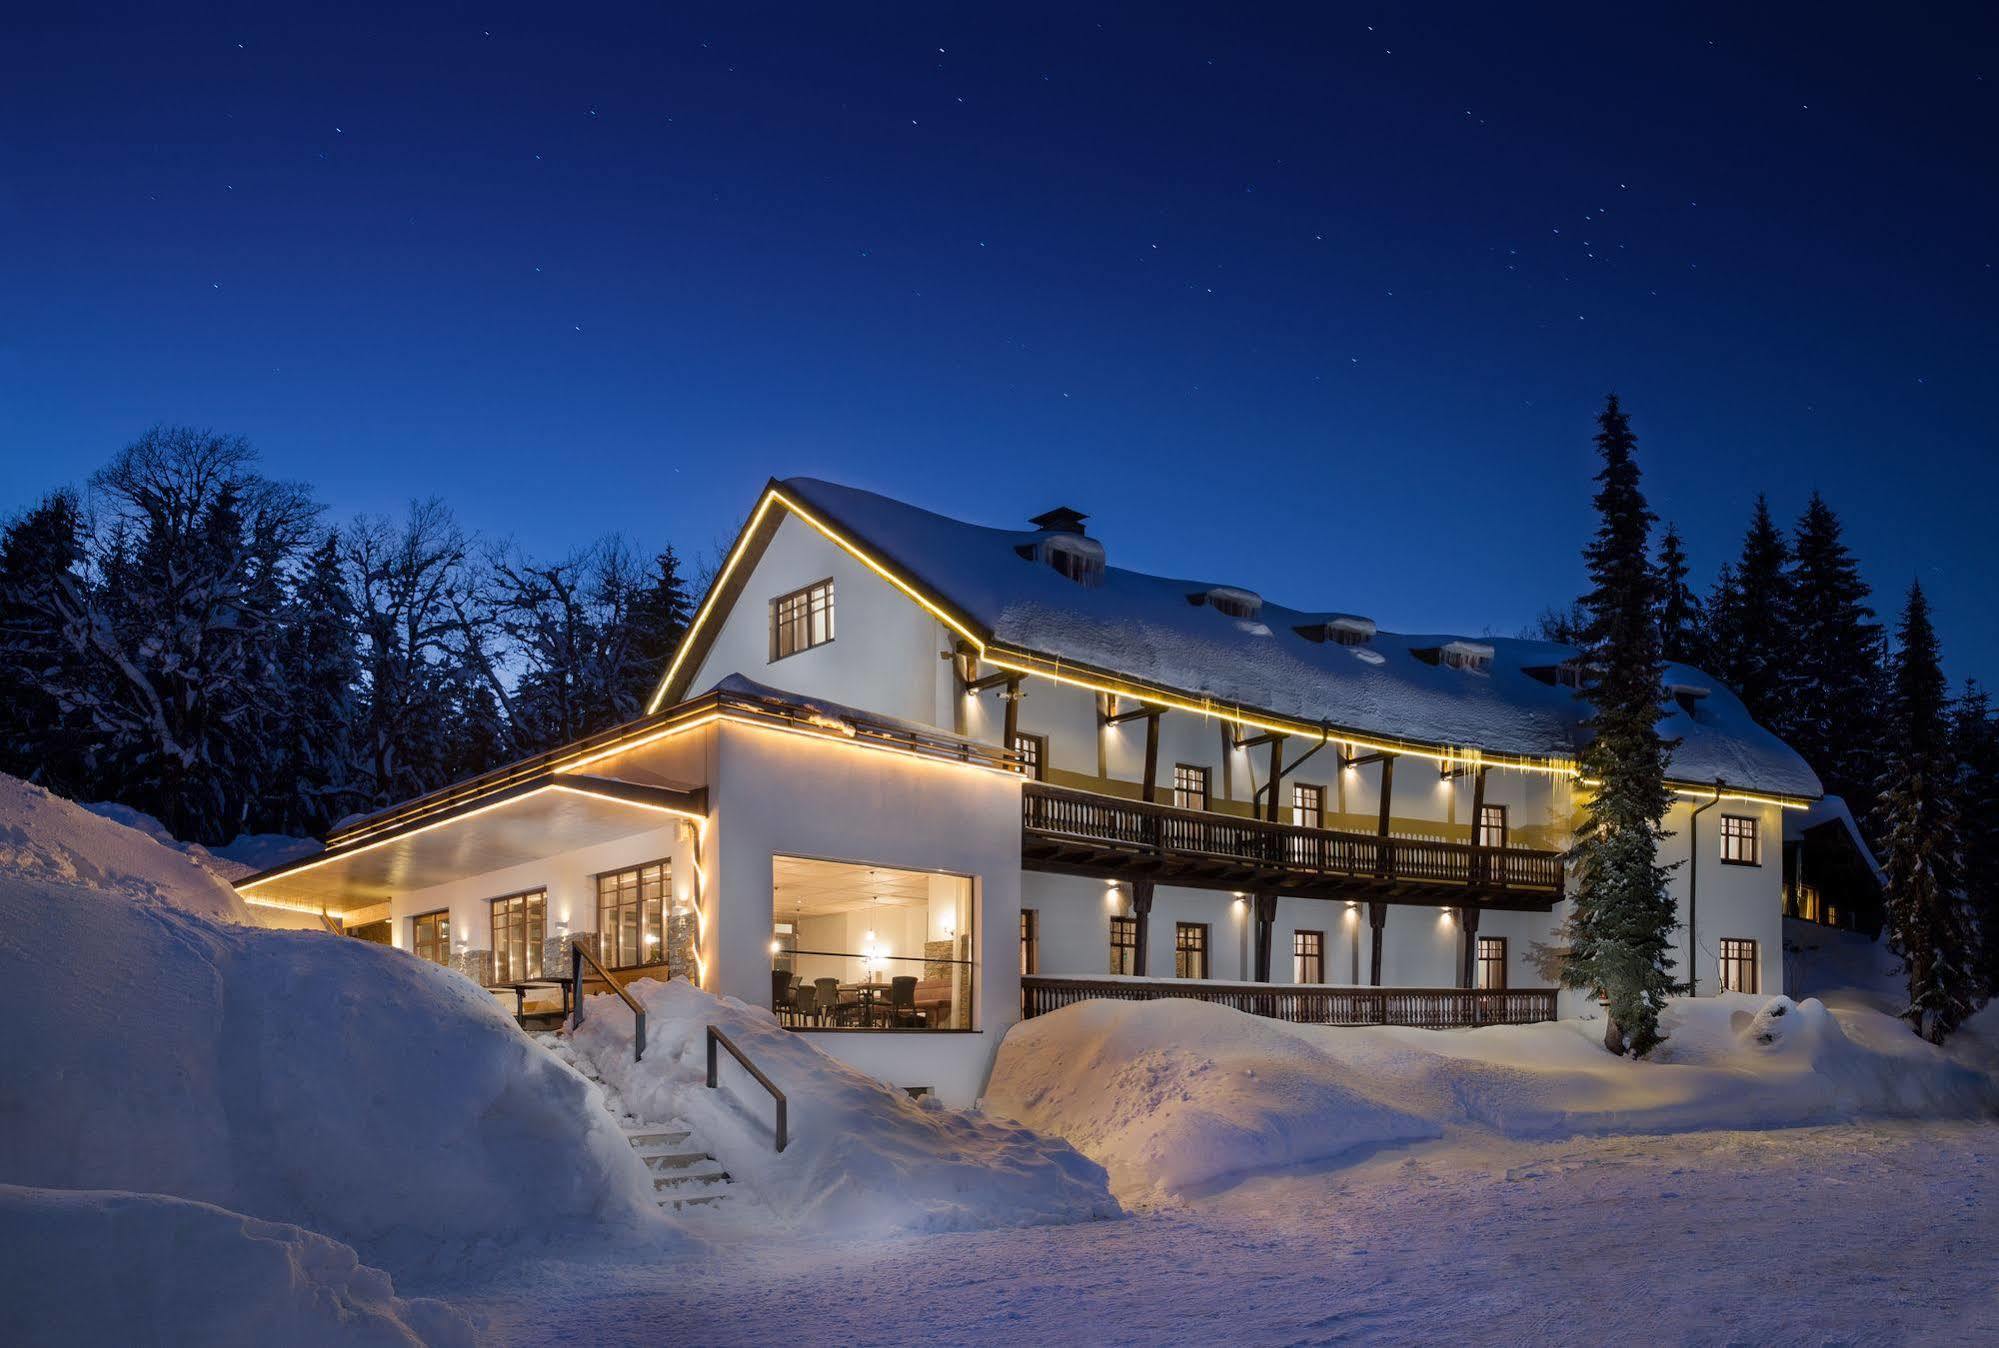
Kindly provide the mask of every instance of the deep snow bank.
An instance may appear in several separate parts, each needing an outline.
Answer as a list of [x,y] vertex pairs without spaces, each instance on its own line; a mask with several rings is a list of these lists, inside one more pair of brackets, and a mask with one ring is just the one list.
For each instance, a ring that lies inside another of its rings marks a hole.
[[[145,832],[8,775],[0,774],[0,876],[33,878],[92,887],[138,902],[168,905],[223,921],[248,924],[253,920],[235,891],[190,855],[162,844]],[[153,822],[134,811],[135,819]]]
[[0,1039],[0,1183],[167,1193],[329,1233],[381,1263],[450,1259],[488,1244],[582,1229],[614,1231],[658,1224],[645,1171],[583,1082],[518,1033],[488,995],[460,976],[385,947],[313,933],[260,931],[196,915],[228,890],[192,862],[131,831],[10,780],[0,792],[0,953],[12,975],[9,1032]]
[[[783,1225],[841,1233],[951,1230],[1075,1221],[1119,1215],[1101,1168],[1067,1143],[977,1113],[913,1101],[904,1093],[829,1057],[806,1035],[783,1029],[768,1010],[707,994],[686,981],[643,980],[628,989],[648,1010],[648,1046],[643,1063],[631,1061],[631,1013],[612,996],[593,998],[571,1043],[621,1096],[624,1107],[651,1122],[686,1121],[765,1210],[760,1217]],[[706,1089],[706,1027],[712,1023],[729,1035],[788,1098],[790,1143],[781,1155],[772,1146],[772,1099],[724,1052],[718,1090]]]
[[396,1297],[389,1275],[363,1264],[348,1246],[291,1225],[256,1220],[214,1206],[152,1194],[49,1190],[0,1185],[0,1243],[8,1252],[0,1267],[0,1341],[17,1344],[157,1343],[280,1344],[293,1348],[426,1343],[450,1348],[475,1342],[471,1325],[460,1312],[440,1302]]
[[1178,1193],[1233,1173],[1337,1155],[1353,1148],[1472,1127],[1516,1138],[1800,1126],[1875,1116],[1969,1116],[1999,1110],[1999,1081],[1919,1040],[1893,1018],[1863,1008],[1830,1010],[1820,1003],[1732,995],[1671,1002],[1664,1018],[1669,1039],[1647,1063],[1609,1057],[1600,1047],[1598,1026],[1577,1021],[1456,1031],[1288,1025],[1193,1001],[1086,1002],[1017,1025],[1003,1041],[986,1098],[987,1108],[1073,1142],[1111,1171],[1114,1192],[1129,1202]]

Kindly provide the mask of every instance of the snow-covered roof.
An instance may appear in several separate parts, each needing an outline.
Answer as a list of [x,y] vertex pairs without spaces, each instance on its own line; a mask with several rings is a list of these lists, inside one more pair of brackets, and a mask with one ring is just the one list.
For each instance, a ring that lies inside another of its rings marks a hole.
[[[1364,646],[1313,642],[1293,629],[1326,622],[1330,606],[1294,609],[1266,601],[1255,619],[1239,619],[1187,600],[1188,594],[1216,589],[1220,582],[1159,577],[1107,565],[1101,584],[1082,586],[1017,551],[1040,535],[962,522],[873,493],[808,477],[779,483],[783,492],[855,539],[944,606],[985,631],[992,641],[1053,660],[1079,663],[1148,684],[1295,721],[1414,743],[1542,759],[1573,759],[1584,741],[1585,707],[1572,692],[1524,672],[1578,658],[1572,646],[1533,640],[1377,631]],[[1792,796],[1817,797],[1821,783],[1797,753],[1752,720],[1740,701],[1719,683],[1689,666],[1668,665],[1666,682],[1713,687],[1694,712],[1668,699],[1660,729],[1681,741],[1670,762],[1675,780]],[[1493,649],[1491,668],[1478,672],[1427,663],[1410,652],[1436,649],[1455,641],[1470,641]]]
[[1847,832],[1859,856],[1882,885],[1886,883],[1885,872],[1866,841],[1849,807],[1841,796],[1827,795],[1814,802],[1804,811],[1787,812],[1784,822],[1784,836],[1786,843],[1801,840],[1808,833],[1827,824],[1839,824]]

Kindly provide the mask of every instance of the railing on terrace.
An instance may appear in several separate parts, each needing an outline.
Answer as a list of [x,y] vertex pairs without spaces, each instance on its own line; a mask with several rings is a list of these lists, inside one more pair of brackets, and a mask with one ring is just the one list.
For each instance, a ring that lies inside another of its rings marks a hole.
[[1340,832],[1173,807],[1030,782],[1023,788],[1023,829],[1029,836],[1098,846],[1159,859],[1235,863],[1307,876],[1560,893],[1565,878],[1562,853],[1513,847],[1493,848],[1449,841]]
[[1220,983],[1191,980],[1157,980],[1125,977],[1085,978],[1031,975],[1022,977],[1022,1017],[1045,1014],[1071,1004],[1094,999],[1139,1000],[1178,998],[1215,1003],[1251,1014],[1296,1023],[1335,1025],[1385,1025],[1436,1028],[1535,1023],[1556,1019],[1555,989],[1484,990]]

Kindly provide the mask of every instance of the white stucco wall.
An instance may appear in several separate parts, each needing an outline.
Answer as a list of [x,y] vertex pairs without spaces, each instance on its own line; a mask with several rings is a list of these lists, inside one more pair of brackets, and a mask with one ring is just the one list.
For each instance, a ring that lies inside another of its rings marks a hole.
[[783,855],[967,876],[973,881],[978,1023],[970,1032],[917,1031],[884,1033],[802,1030],[833,1056],[896,1085],[930,1087],[949,1103],[969,1104],[982,1092],[1000,1037],[1019,1015],[1017,937],[1021,887],[1018,778],[962,765],[859,750],[845,744],[729,724],[719,729],[719,760],[707,841],[709,988],[756,1005],[769,1005],[774,859]]
[[[940,654],[951,648],[943,625],[868,568],[795,517],[785,514],[688,684],[687,696],[699,695],[732,672],[783,690],[823,698],[875,713],[952,729],[950,708],[938,704]],[[772,600],[830,577],[834,582],[834,640],[775,661],[770,658]]]

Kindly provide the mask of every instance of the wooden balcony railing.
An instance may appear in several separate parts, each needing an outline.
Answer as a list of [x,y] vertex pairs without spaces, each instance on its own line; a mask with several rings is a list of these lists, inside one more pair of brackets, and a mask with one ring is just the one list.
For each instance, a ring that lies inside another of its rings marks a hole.
[[1126,978],[1072,978],[1031,975],[1022,977],[1022,1015],[1028,1018],[1092,999],[1143,1000],[1178,998],[1215,1003],[1254,1015],[1297,1023],[1333,1025],[1384,1025],[1442,1028],[1545,1022],[1556,1019],[1555,989],[1488,990],[1339,987],[1308,985],[1216,983],[1199,981]]
[[1396,891],[1409,887],[1449,887],[1491,895],[1518,892],[1541,908],[1562,894],[1565,860],[1561,853],[1513,847],[1491,848],[1456,842],[1340,832],[1172,807],[1030,782],[1023,789],[1024,856],[1031,866],[1037,860],[1059,863],[1049,867],[1115,875],[1121,860],[1151,866],[1165,883],[1229,884],[1242,889],[1268,883],[1296,893],[1301,885],[1321,891],[1334,881],[1343,893],[1356,887]]

